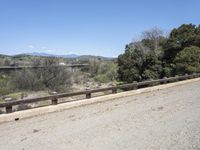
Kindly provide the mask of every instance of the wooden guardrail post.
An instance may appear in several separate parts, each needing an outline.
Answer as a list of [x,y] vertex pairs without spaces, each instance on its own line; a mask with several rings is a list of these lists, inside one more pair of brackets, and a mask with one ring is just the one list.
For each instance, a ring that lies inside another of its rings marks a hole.
[[86,93],[86,99],[92,98],[91,97],[91,93]]
[[153,82],[155,80],[151,79],[149,80],[152,81],[152,83],[147,86],[155,86],[156,84],[156,82]]
[[195,76],[197,79],[199,76],[199,74],[197,72]]
[[[91,97],[91,93],[90,92],[86,92],[86,99],[90,99]],[[86,91],[89,91],[91,89],[88,87],[87,86]]]
[[132,89],[135,90],[139,89],[138,88],[137,81],[134,81],[132,82],[136,85],[133,85]]
[[192,76],[192,78],[195,78],[196,77],[196,73],[195,72]]
[[188,76],[187,72],[184,76],[185,76],[185,80],[189,78],[186,76]]
[[6,109],[6,113],[12,113],[12,106],[6,106],[5,109]]
[[[12,113],[12,105],[8,106],[5,107],[6,113]],[[12,101],[12,98],[6,98],[5,100],[6,102],[11,101]]]
[[187,79],[192,79],[191,75],[189,75]]
[[194,73],[194,78],[197,78],[198,76],[198,74],[196,73]]
[[58,92],[52,92],[53,96],[51,100],[52,104],[53,105],[57,105],[58,104],[57,93]]
[[164,84],[168,83],[167,78],[168,77],[163,77],[164,80],[163,83]]
[[179,81],[179,76],[177,75],[176,74],[175,79],[173,82],[175,82]]
[[52,101],[52,105],[57,105],[58,104],[58,100],[56,96],[54,97],[53,97],[51,101]]
[[[11,113],[12,111],[12,105],[7,106],[5,107],[6,111],[6,113]],[[8,97],[6,98],[5,99],[6,102],[12,101],[12,98]]]
[[112,90],[112,94],[118,93],[117,92],[117,88],[113,87]]

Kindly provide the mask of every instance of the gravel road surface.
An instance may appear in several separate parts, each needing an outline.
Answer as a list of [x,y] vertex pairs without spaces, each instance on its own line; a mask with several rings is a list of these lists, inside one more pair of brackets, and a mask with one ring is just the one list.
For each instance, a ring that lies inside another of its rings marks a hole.
[[200,150],[200,81],[186,84],[167,89],[137,95],[130,97],[123,98],[91,105],[79,107],[59,112],[27,119],[1,124],[0,125],[0,150],[123,150],[146,149],[186,149],[184,150],[193,149]]

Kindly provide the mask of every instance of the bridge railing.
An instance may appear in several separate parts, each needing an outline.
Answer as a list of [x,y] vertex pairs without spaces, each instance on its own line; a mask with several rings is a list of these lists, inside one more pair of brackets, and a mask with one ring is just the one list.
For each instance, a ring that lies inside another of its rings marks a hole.
[[58,99],[61,98],[71,97],[74,96],[85,95],[87,100],[88,99],[91,98],[93,93],[108,91],[112,91],[112,94],[117,93],[118,88],[119,89],[126,90],[132,90],[140,88],[148,87],[157,85],[180,81],[189,79],[196,78],[200,77],[200,73],[198,73],[194,74],[181,76],[177,76],[173,77],[147,81],[141,82],[136,82],[128,84],[119,85],[103,88],[96,89],[90,90],[81,91],[69,93],[55,94],[50,96],[46,96],[37,98],[25,99],[9,101],[1,103],[0,102],[0,107],[4,107],[6,111],[6,113],[10,113],[13,112],[13,106],[26,104],[40,102],[50,100],[52,105],[57,105],[58,103]]
[[[46,68],[46,66],[0,66],[0,71],[13,71],[25,69],[35,69]],[[54,67],[57,68],[55,67],[68,68],[77,68],[86,67],[90,65],[88,64],[68,64],[64,65],[55,65],[50,67]]]

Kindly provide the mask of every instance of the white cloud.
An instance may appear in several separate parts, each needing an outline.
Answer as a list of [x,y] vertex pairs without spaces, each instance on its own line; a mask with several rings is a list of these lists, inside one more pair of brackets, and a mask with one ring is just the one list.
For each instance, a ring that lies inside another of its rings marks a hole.
[[74,52],[72,51],[68,51],[67,54],[74,54]]
[[49,49],[47,50],[46,51],[46,52],[50,52],[54,51]]
[[44,50],[48,48],[44,46],[40,48]]
[[35,47],[32,45],[28,45],[29,48],[32,49]]

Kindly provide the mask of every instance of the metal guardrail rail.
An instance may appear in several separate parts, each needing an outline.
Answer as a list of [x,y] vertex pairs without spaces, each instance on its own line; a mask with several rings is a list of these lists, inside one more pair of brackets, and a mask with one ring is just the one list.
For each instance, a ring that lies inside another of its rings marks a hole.
[[[183,80],[191,79],[200,77],[200,73],[195,74],[187,75],[160,79],[141,82],[136,82],[128,84],[118,85],[110,87],[97,89],[83,91],[68,93],[57,94],[49,96],[41,97],[37,98],[25,99],[11,101],[0,103],[0,107],[4,107],[6,111],[6,113],[10,113],[13,112],[12,106],[25,104],[38,102],[50,100],[52,105],[57,105],[58,103],[58,99],[61,98],[76,96],[81,95],[86,95],[86,99],[88,99],[92,97],[92,93],[94,93],[106,91],[112,91],[112,94],[117,93],[117,90],[120,89],[132,90],[145,87],[153,86],[161,84],[172,83],[170,82],[175,82]],[[81,100],[76,100],[79,101]]]

